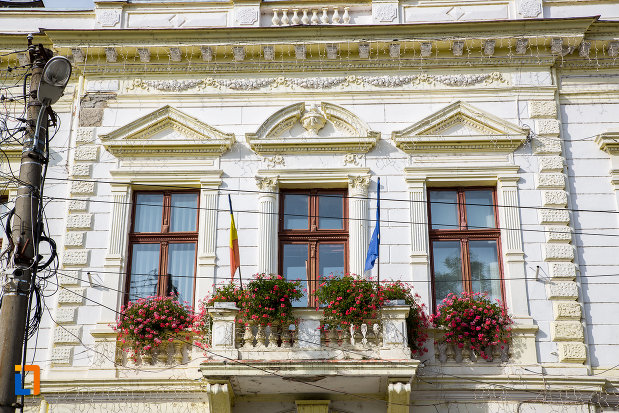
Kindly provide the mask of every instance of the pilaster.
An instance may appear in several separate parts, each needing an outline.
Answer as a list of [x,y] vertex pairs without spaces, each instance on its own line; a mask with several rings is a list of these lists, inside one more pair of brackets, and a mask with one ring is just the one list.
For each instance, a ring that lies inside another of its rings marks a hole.
[[364,271],[364,267],[368,242],[368,202],[367,197],[370,180],[369,176],[355,176],[349,178],[348,184],[349,206],[349,271],[351,274],[362,275]]
[[212,281],[215,277],[216,255],[216,244],[218,207],[220,179],[211,179],[205,180],[200,180],[199,228],[197,273],[195,297],[204,297],[212,292]]
[[427,192],[425,179],[407,179],[410,204],[411,238],[411,249],[410,254],[413,280],[423,301],[430,304],[432,295],[430,279],[429,257],[428,244],[429,246]]
[[278,222],[278,177],[256,177],[256,181],[259,191],[258,199],[259,203],[259,219],[258,269],[258,273],[274,274],[278,272],[278,251],[277,244]]
[[547,296],[553,303],[555,321],[551,322],[551,340],[558,344],[559,362],[582,364],[586,361],[587,357],[584,341],[584,329],[579,300],[579,292],[575,280],[574,248],[572,244],[572,231],[569,212],[567,208],[567,195],[563,170],[565,161],[562,151],[560,132],[560,123],[557,117],[556,102],[549,100],[543,101],[529,101],[529,113],[535,120],[538,135],[534,143],[534,152],[538,159],[539,171],[536,177],[536,186],[542,193],[542,204],[538,214],[540,224],[544,225],[546,240],[544,247],[544,260],[548,263],[550,271],[550,282],[547,286]]

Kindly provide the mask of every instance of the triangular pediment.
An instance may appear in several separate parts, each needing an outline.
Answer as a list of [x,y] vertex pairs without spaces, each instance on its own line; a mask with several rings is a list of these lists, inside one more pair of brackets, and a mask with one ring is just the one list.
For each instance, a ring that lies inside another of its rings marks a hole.
[[393,132],[392,137],[397,147],[408,153],[423,152],[475,152],[479,151],[492,152],[512,152],[526,141],[529,130],[504,120],[498,117],[464,102],[457,101],[403,130]]
[[353,113],[337,105],[323,102],[313,105],[300,102],[286,107],[279,110],[272,115],[260,126],[256,132],[246,134],[246,139],[252,150],[259,154],[292,153],[366,153],[375,146],[380,134],[371,130],[366,123]]
[[101,137],[104,147],[111,153],[118,157],[153,156],[157,155],[164,156],[220,156],[230,148],[234,141],[234,135],[223,132],[209,125],[170,106],[165,106]]

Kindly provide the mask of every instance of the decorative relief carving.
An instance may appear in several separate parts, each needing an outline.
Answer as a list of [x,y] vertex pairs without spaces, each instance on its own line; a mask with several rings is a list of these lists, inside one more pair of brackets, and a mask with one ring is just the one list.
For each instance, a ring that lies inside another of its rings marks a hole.
[[254,8],[244,7],[245,8],[240,8],[236,10],[235,15],[237,23],[241,25],[252,25],[257,22],[258,18],[258,10]]
[[344,157],[343,162],[345,166],[353,165],[354,166],[361,166],[361,162],[360,161],[363,156],[363,155],[355,153],[349,153],[344,155]]
[[278,183],[278,178],[276,177],[256,177],[256,184],[260,191],[276,192],[277,191]]
[[356,190],[367,192],[370,182],[370,177],[368,176],[351,176],[353,177],[349,177],[349,188]]
[[390,88],[399,87],[409,84],[413,86],[420,86],[424,85],[433,86],[438,84],[450,87],[466,87],[480,84],[487,85],[508,83],[501,73],[497,72],[483,74],[433,75],[422,74],[418,75],[378,76],[358,76],[354,75],[335,77],[285,78],[286,77],[250,79],[220,79],[210,78],[190,80],[149,80],[135,79],[127,83],[126,90],[129,91],[139,89],[147,91],[155,90],[167,92],[171,91],[176,92],[193,89],[202,90],[208,87],[218,89],[223,88],[246,91],[262,89],[269,87],[273,89],[284,87],[293,88],[297,87],[303,89],[329,89],[337,87],[347,87],[355,85],[362,86],[371,86],[379,88]]
[[542,11],[542,0],[520,0],[519,5],[519,11],[522,16],[526,18],[534,18],[538,16]]
[[310,109],[305,111],[300,120],[301,124],[306,129],[308,136],[313,136],[317,135],[320,130],[324,127],[326,123],[326,119],[324,115],[317,106],[312,106]]
[[105,10],[98,14],[97,19],[99,24],[104,27],[112,27],[117,25],[120,21],[121,15],[121,11],[116,9],[117,10]]
[[275,155],[271,157],[267,157],[263,158],[263,160],[267,167],[271,169],[279,166],[281,167],[285,166],[285,158],[281,155]]
[[398,7],[397,3],[392,3],[388,4],[379,4],[374,7],[373,13],[376,21],[381,22],[392,22],[397,18]]

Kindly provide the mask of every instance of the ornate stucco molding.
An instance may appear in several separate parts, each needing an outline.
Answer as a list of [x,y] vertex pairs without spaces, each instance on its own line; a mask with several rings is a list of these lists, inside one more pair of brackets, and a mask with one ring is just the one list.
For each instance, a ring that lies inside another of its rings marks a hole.
[[[144,157],[156,155],[163,156],[220,156],[230,148],[234,141],[234,135],[223,132],[169,106],[165,106],[101,137],[104,147],[111,153],[119,157],[136,156]],[[157,137],[164,134],[163,138]]]
[[501,119],[489,113],[461,101],[457,101],[403,130],[393,132],[392,137],[397,147],[408,153],[435,152],[468,152],[480,150],[490,152],[512,152],[524,142],[528,135],[528,130]]
[[[269,117],[259,128],[256,133],[246,133],[246,139],[252,150],[261,155],[279,153],[366,153],[375,146],[380,134],[372,130],[359,118],[351,112],[339,106],[323,102],[318,106],[307,107],[303,101],[281,109]],[[306,132],[298,133],[292,129],[299,124]],[[326,128],[327,124],[333,131],[329,134],[321,131]]]
[[442,86],[451,87],[469,87],[479,85],[486,86],[508,84],[508,80],[499,72],[473,74],[427,75],[429,74],[405,75],[364,76],[355,75],[328,77],[307,77],[303,78],[283,77],[223,79],[209,77],[202,79],[176,80],[146,80],[139,78],[127,82],[125,89],[128,92],[140,91],[181,92],[190,90],[201,91],[206,89],[251,91],[268,88],[273,89],[289,88],[296,89],[317,90],[339,88],[347,88],[357,86],[366,86],[378,88],[396,88],[408,85],[417,88]]

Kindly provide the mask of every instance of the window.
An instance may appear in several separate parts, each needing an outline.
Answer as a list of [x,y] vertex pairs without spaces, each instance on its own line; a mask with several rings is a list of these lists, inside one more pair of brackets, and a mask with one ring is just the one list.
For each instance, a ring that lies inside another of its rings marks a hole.
[[136,192],[134,196],[133,216],[129,238],[130,259],[128,264],[129,272],[127,280],[128,301],[147,296],[177,294],[181,302],[193,303],[197,242],[198,192]]
[[434,303],[440,303],[449,293],[470,292],[485,292],[493,299],[502,298],[502,272],[500,256],[500,232],[497,215],[495,190],[488,188],[460,188],[456,189],[429,189],[430,241],[431,245]]
[[280,195],[279,234],[279,262],[280,274],[290,280],[301,280],[304,287],[309,294],[294,305],[298,306],[315,305],[313,294],[317,287],[318,277],[322,275],[333,275],[340,276],[348,271],[348,251],[347,206],[346,191],[338,190],[310,190],[306,191],[283,191]]

